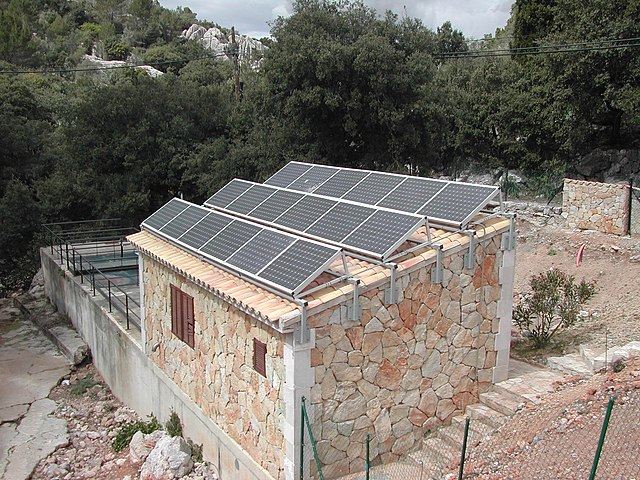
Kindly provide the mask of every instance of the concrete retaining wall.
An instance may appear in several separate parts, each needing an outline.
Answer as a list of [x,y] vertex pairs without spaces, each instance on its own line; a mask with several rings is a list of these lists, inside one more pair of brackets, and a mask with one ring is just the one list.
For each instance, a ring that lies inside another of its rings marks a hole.
[[184,433],[196,443],[203,445],[204,459],[211,462],[218,468],[220,480],[243,478],[248,480],[269,479],[273,478],[245,453],[238,444],[210,420],[195,403],[191,400],[143,353],[139,332],[133,330],[127,331],[109,311],[105,300],[98,296],[93,297],[87,284],[83,285],[66,270],[62,270],[48,250],[44,247],[40,252],[45,281],[45,293],[60,312],[68,316],[91,350],[94,364],[115,395],[124,403],[143,417],[152,413],[164,424],[173,410],[182,421]]
[[565,179],[563,193],[563,214],[567,220],[567,226],[571,228],[590,229],[612,234],[623,235],[627,233],[629,209],[629,186],[622,184],[611,184],[577,180]]

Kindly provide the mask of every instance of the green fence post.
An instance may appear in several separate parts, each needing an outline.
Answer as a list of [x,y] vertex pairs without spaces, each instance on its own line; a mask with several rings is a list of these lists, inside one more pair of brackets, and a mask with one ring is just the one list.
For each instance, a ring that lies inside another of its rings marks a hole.
[[613,395],[609,400],[605,417],[602,428],[598,445],[595,455],[590,475],[588,480],[594,480],[595,478],[597,468],[602,450],[610,418],[615,398]]
[[366,476],[366,480],[370,480],[370,436],[367,432],[366,437],[366,459],[365,468]]
[[301,413],[300,418],[301,422],[300,445],[300,467],[299,480],[303,480],[304,466],[304,419],[305,399],[304,395],[301,400]]
[[461,456],[459,469],[458,480],[462,480],[463,478],[464,466],[466,454],[467,443],[469,427],[470,419],[468,416],[465,421],[465,424],[463,440]]

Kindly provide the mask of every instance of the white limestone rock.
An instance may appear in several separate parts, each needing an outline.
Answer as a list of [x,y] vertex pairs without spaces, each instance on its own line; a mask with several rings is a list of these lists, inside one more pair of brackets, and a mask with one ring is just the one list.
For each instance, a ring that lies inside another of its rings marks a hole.
[[140,475],[140,480],[173,480],[188,475],[191,471],[193,467],[193,462],[191,458],[191,450],[189,446],[182,437],[178,437],[162,436],[148,456],[142,467]]
[[[229,59],[227,53],[231,44],[231,35],[225,33],[215,26],[207,29],[197,24],[193,24],[187,29],[182,32],[181,36],[189,40],[193,40],[200,41],[206,49],[210,50],[215,54],[225,59]],[[259,41],[253,38],[243,35],[236,34],[236,41],[238,45],[240,60],[247,59],[255,52],[262,52],[269,49]]]

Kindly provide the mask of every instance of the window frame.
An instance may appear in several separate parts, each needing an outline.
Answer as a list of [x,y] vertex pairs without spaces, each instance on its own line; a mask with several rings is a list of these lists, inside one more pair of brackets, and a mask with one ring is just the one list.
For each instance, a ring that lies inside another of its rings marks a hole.
[[194,298],[171,283],[171,330],[174,335],[190,347],[195,349],[195,329],[194,306]]

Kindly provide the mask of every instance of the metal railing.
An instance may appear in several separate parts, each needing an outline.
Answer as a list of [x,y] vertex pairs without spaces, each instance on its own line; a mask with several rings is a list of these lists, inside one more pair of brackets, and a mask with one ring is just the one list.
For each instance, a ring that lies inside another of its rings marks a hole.
[[[132,245],[125,240],[125,236],[137,230],[130,228],[124,228],[117,226],[118,219],[108,219],[104,220],[51,223],[42,225],[52,256],[76,276],[80,276],[80,283],[84,284],[86,279],[94,297],[98,293],[107,300],[110,314],[115,309],[124,316],[127,330],[133,324],[139,331],[141,323],[139,302],[121,288],[121,286],[138,284],[137,259]],[[135,282],[123,284],[108,276],[108,272],[116,270],[135,270]]]

